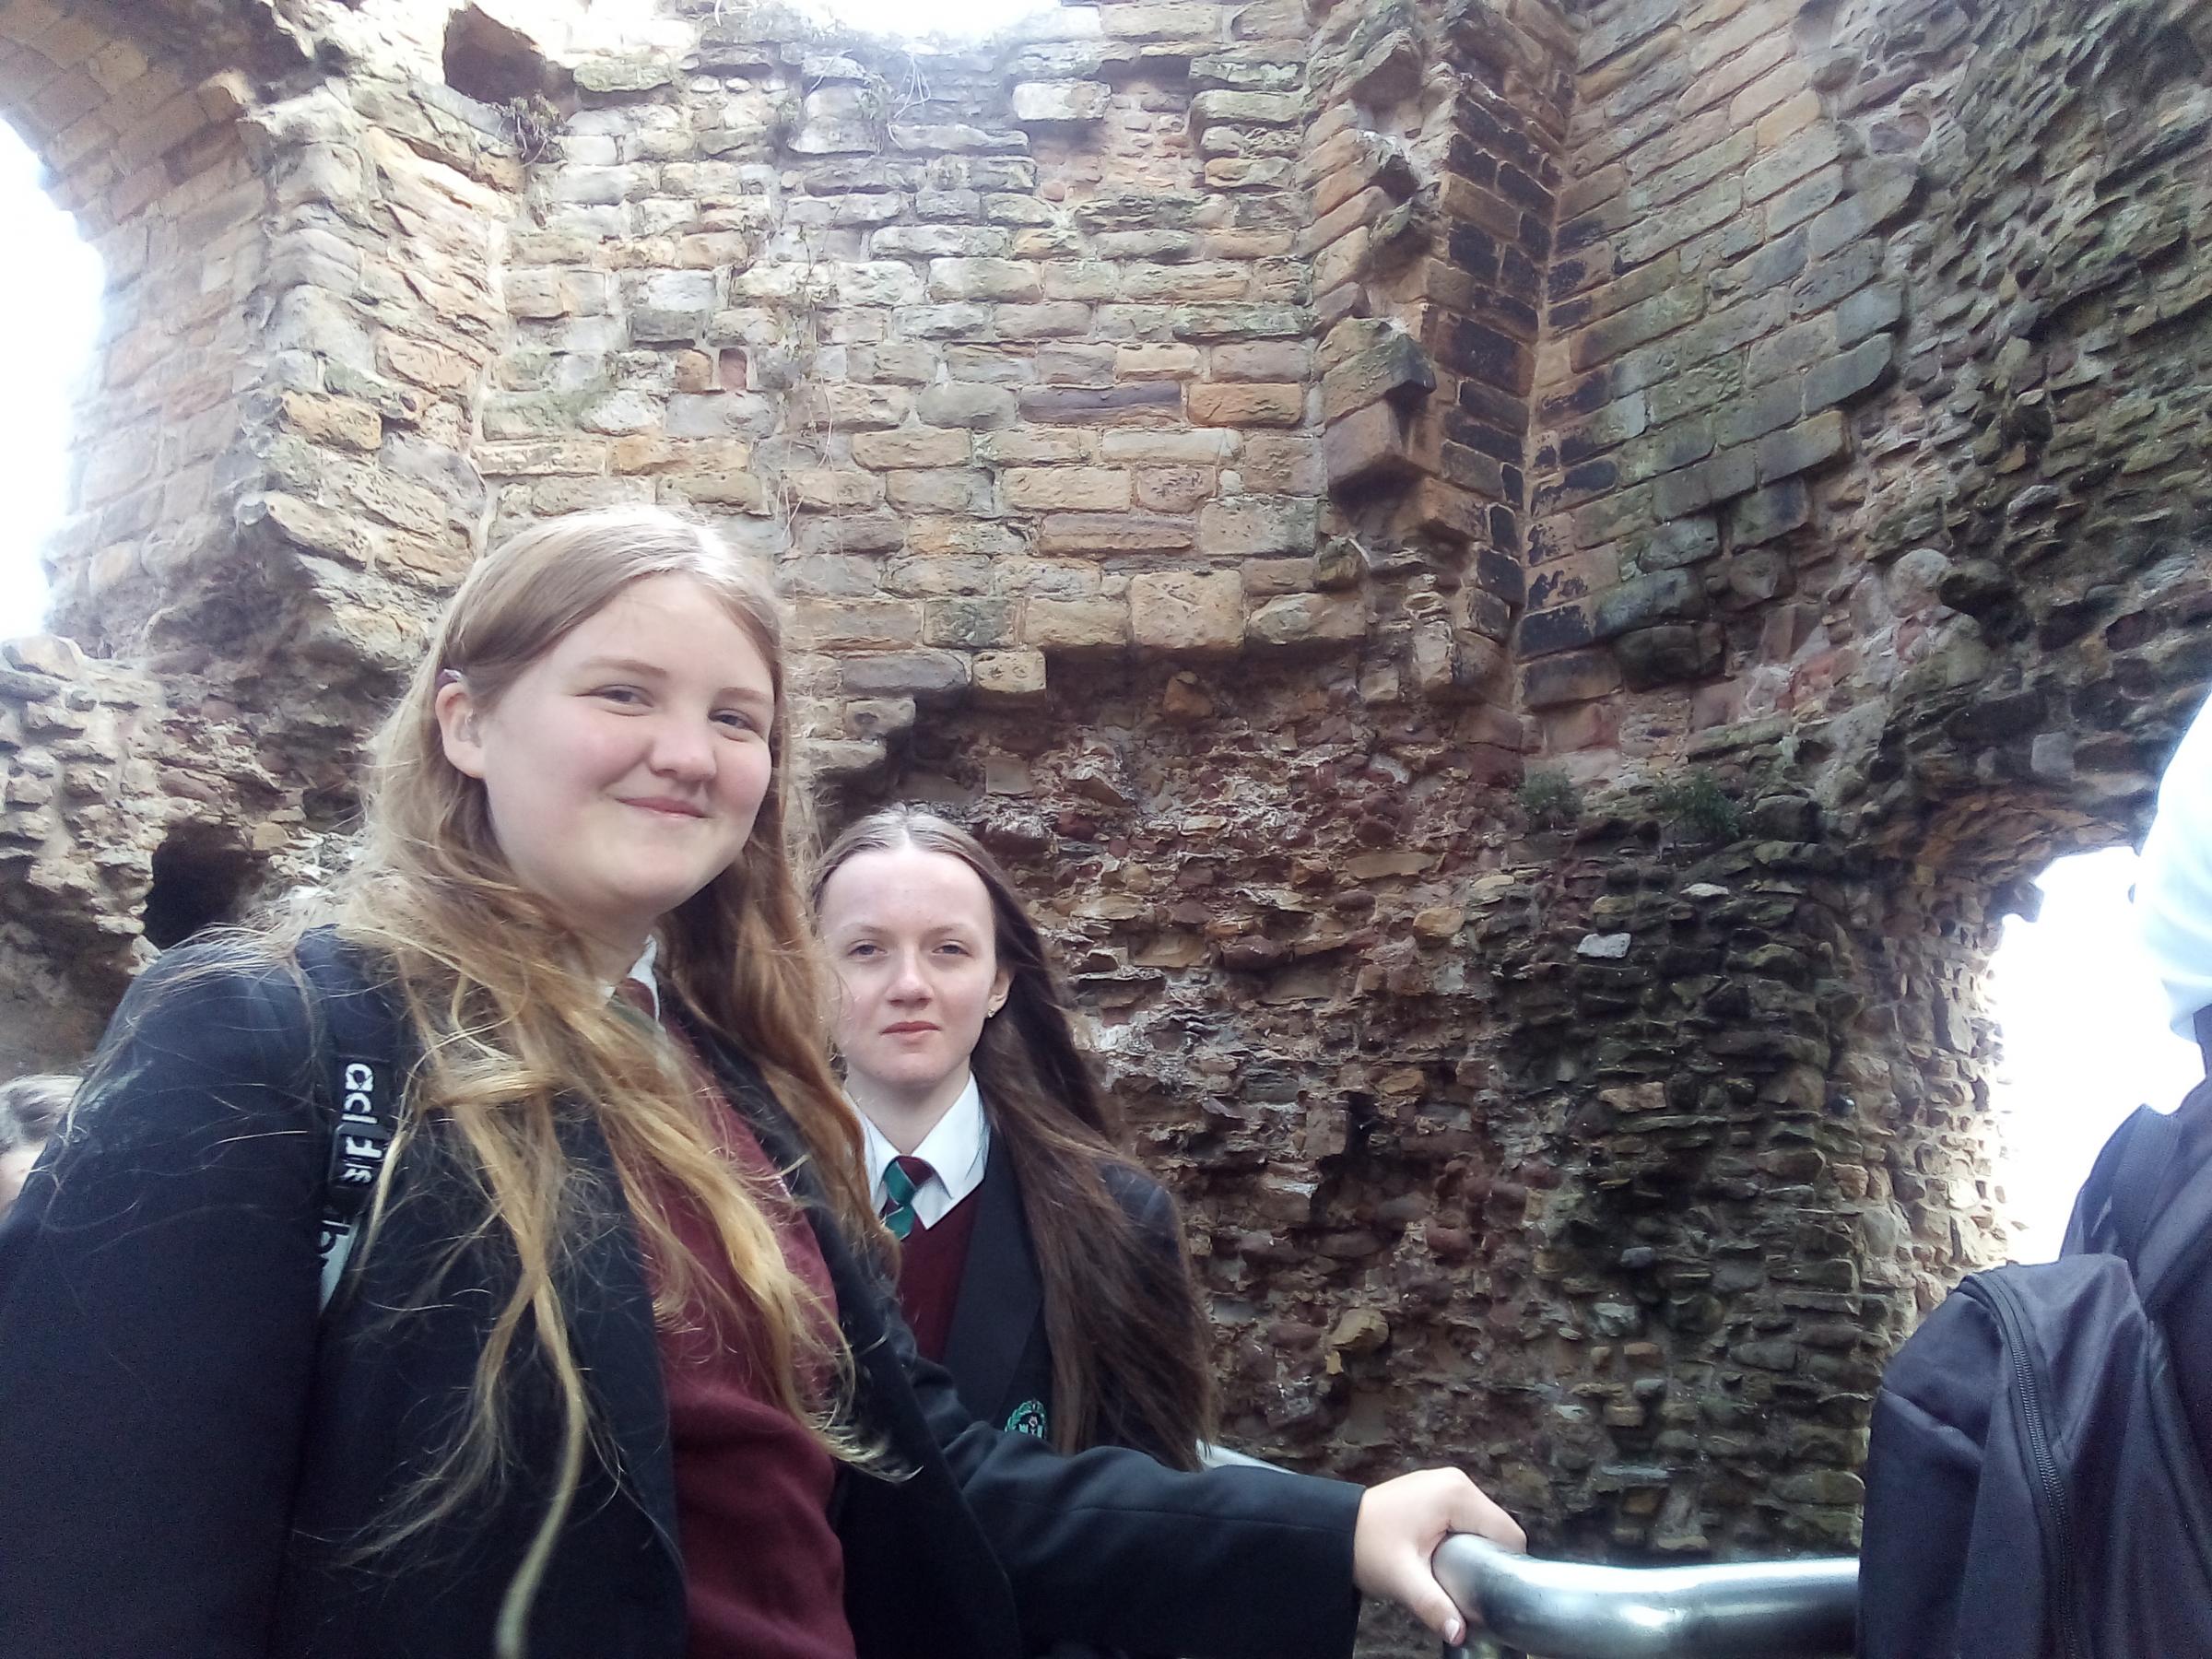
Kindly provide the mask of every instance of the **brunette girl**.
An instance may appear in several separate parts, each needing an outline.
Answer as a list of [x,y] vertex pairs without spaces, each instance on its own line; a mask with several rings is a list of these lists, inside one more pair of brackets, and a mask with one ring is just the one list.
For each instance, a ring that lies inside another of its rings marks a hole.
[[[703,530],[660,512],[631,509],[549,523],[514,537],[472,571],[377,743],[364,796],[368,831],[331,929],[267,932],[170,952],[125,998],[68,1119],[0,1228],[0,1435],[35,1423],[42,1456],[0,1486],[0,1611],[7,1651],[54,1659],[152,1653],[336,1659],[1018,1653],[1061,1637],[1204,1655],[1321,1655],[1347,1648],[1358,1586],[1403,1600],[1440,1630],[1458,1618],[1426,1566],[1447,1529],[1519,1532],[1457,1472],[1428,1470],[1370,1490],[1266,1470],[1179,1474],[1120,1449],[1071,1456],[973,1422],[887,1303],[858,1130],[823,1061],[808,944],[789,855],[788,719],[775,610],[756,574]],[[398,1128],[334,1300],[320,1306],[318,1233],[390,1054]]]
[[923,1355],[944,1362],[969,1409],[991,1424],[1043,1436],[1066,1451],[1107,1443],[1133,1446],[1177,1467],[1193,1467],[1208,1423],[1206,1324],[1194,1298],[1173,1202],[1122,1152],[1118,1117],[1076,1041],[1067,1000],[1039,934],[994,858],[967,831],[914,806],[878,811],[850,827],[825,853],[814,882],[818,923],[841,986],[834,1030],[848,1094],[864,1115],[872,1201],[900,1240],[899,1297]]

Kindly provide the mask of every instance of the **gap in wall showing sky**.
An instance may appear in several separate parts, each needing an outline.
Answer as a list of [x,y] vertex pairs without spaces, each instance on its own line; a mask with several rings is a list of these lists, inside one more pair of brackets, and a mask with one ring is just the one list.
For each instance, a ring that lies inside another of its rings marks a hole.
[[896,39],[981,40],[1005,31],[1030,18],[1060,11],[1059,0],[799,0],[801,9],[828,22],[870,35]]
[[65,512],[72,406],[79,382],[88,371],[99,322],[103,280],[100,258],[79,237],[75,220],[52,202],[41,186],[41,162],[13,130],[0,124],[0,223],[8,227],[10,251],[0,262],[0,315],[9,319],[6,340],[6,395],[0,399],[0,640],[41,630],[45,609],[46,584],[39,555]]
[[2205,1074],[2197,1048],[2167,1029],[2165,998],[2138,936],[2130,900],[2137,860],[2133,848],[2120,847],[2059,860],[2036,879],[2044,898],[2036,922],[2008,917],[1992,967],[1992,996],[2005,1052],[1994,1094],[2007,1146],[1997,1174],[2016,1226],[2009,1252],[2017,1261],[2048,1260],[2056,1254],[2075,1195],[2109,1134],[2140,1103],[2171,1111]]

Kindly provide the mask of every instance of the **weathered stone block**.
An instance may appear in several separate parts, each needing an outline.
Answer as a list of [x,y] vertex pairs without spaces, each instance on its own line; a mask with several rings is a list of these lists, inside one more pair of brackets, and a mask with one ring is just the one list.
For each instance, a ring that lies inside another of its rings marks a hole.
[[990,130],[963,123],[909,124],[893,123],[888,132],[893,149],[924,154],[949,155],[1017,151],[1026,148],[1027,135],[1019,132]]
[[996,512],[990,476],[978,468],[951,468],[889,471],[879,476],[891,505],[902,512],[915,512],[989,515]]
[[1397,503],[1391,516],[1392,527],[1402,545],[1418,545],[1424,541],[1461,547],[1482,540],[1488,533],[1488,504],[1467,490],[1439,478],[1424,477]]
[[845,695],[856,697],[912,696],[918,699],[944,698],[963,691],[970,682],[970,658],[951,651],[923,649],[853,654],[840,660],[840,680]]
[[1292,162],[1285,158],[1253,158],[1222,156],[1207,159],[1204,169],[1204,178],[1208,184],[1223,190],[1258,190],[1282,187],[1289,183],[1294,169]]
[[1333,493],[1390,477],[1410,476],[1421,470],[1411,450],[1408,426],[1406,418],[1389,403],[1378,401],[1328,425],[1321,442],[1329,488]]
[[1632,562],[1638,572],[1692,566],[1719,553],[1719,535],[1717,522],[1710,515],[1675,519],[1635,539],[1623,563]]
[[1009,599],[962,596],[932,600],[925,606],[922,639],[929,645],[968,651],[1012,645],[1017,636],[1017,604]]
[[1001,466],[1067,465],[1088,461],[1097,453],[1097,438],[1089,432],[1062,429],[1033,429],[1018,427],[976,434],[973,441],[974,459],[984,465]]
[[1757,465],[1759,481],[1769,482],[1813,469],[1844,452],[1847,442],[1847,431],[1842,413],[1832,410],[1768,437],[1758,445]]
[[796,467],[784,469],[780,481],[796,506],[820,510],[838,510],[873,507],[884,500],[885,482],[874,474],[854,469]]
[[924,387],[915,402],[921,418],[933,427],[977,429],[995,429],[1010,425],[1017,417],[1016,394],[1003,387],[965,382],[950,382]]
[[1112,39],[1134,41],[1214,41],[1221,39],[1227,13],[1223,7],[1198,0],[1142,0],[1135,4],[1117,4],[1100,8],[1100,20],[1103,34]]
[[1124,598],[1093,598],[1060,599],[1031,597],[1025,602],[1022,622],[1022,638],[1031,646],[1048,650],[1094,650],[1117,648],[1129,643],[1129,607]]
[[1903,290],[1900,283],[1881,283],[1862,289],[1841,301],[1835,312],[1839,346],[1849,348],[1875,332],[1891,327],[1902,318]]
[[1189,109],[1189,121],[1194,132],[1218,125],[1288,126],[1301,121],[1305,112],[1305,100],[1299,94],[1226,90],[1206,90],[1193,96]]
[[1185,344],[1132,343],[1115,347],[1114,375],[1124,381],[1187,379],[1196,376],[1201,362],[1199,347]]
[[1208,503],[1199,513],[1197,549],[1203,554],[1218,557],[1245,557],[1313,552],[1318,537],[1318,503],[1310,500],[1277,497],[1242,497]]
[[1240,570],[1247,598],[1263,598],[1288,594],[1311,593],[1315,587],[1317,558],[1301,556],[1275,559],[1260,559],[1244,561]]
[[1402,409],[1416,406],[1436,388],[1436,375],[1427,354],[1410,335],[1387,325],[1378,328],[1363,321],[1340,324],[1329,337],[1335,359],[1324,370],[1322,381],[1323,418],[1332,420],[1384,399]]
[[1594,640],[1608,640],[1626,631],[1657,623],[1704,615],[1706,601],[1702,581],[1693,570],[1664,570],[1637,576],[1596,597],[1592,606],[1592,633]]
[[1131,579],[1128,598],[1132,638],[1136,645],[1167,652],[1218,652],[1233,650],[1242,642],[1244,628],[1242,584],[1236,572],[1141,572]]
[[1295,305],[1215,303],[1175,307],[1168,318],[1170,333],[1178,340],[1209,342],[1281,337],[1302,337],[1312,332],[1312,313]]
[[1159,513],[1047,513],[1037,527],[1039,553],[1077,553],[1101,559],[1109,553],[1168,553],[1190,547],[1197,532],[1193,520]]
[[[989,227],[940,224],[888,225],[876,232],[869,242],[870,252],[879,259],[897,257],[990,257],[1006,255],[1012,241],[1007,230]],[[871,198],[888,203],[895,215],[899,207],[897,197]]]
[[1747,547],[1774,538],[1810,522],[1810,492],[1802,479],[1792,478],[1753,492],[1731,504],[1728,514],[1731,547]]
[[1020,124],[1065,125],[1093,123],[1104,119],[1112,100],[1112,88],[1104,82],[1089,80],[1016,83],[1011,91],[1012,118]]
[[957,429],[905,428],[892,430],[855,432],[851,452],[857,465],[872,469],[902,469],[965,466],[972,457],[972,438],[967,430]]
[[1294,428],[1303,423],[1306,390],[1301,384],[1226,383],[1194,383],[1188,387],[1188,408],[1193,422],[1201,426]]
[[1280,647],[1333,644],[1359,641],[1366,637],[1369,626],[1368,608],[1356,594],[1295,593],[1269,599],[1250,615],[1247,624],[1248,638],[1260,644]]
[[1344,71],[1337,83],[1342,92],[1358,103],[1372,109],[1385,109],[1412,96],[1419,88],[1423,64],[1421,53],[1408,31],[1399,29],[1383,37]]
[[1181,415],[1182,386],[1172,381],[1131,382],[1101,389],[1076,388],[1024,388],[1017,397],[1018,407],[1024,419],[1045,424],[1158,424]]
[[913,644],[921,641],[924,611],[922,603],[908,599],[860,598],[810,598],[795,601],[793,609],[794,628],[805,645],[819,650],[872,650]]
[[805,514],[793,527],[793,551],[799,556],[864,554],[895,551],[906,543],[906,522],[894,512],[878,510],[865,512],[841,512],[830,514]]
[[1032,648],[979,652],[974,659],[972,668],[974,693],[979,699],[989,700],[1025,700],[1041,698],[1047,688],[1047,663],[1042,652]]
[[870,154],[879,148],[885,136],[880,122],[880,108],[867,89],[853,85],[835,84],[822,86],[806,96],[801,106],[801,126],[786,141],[786,147],[799,155]]
[[791,419],[800,426],[829,427],[845,430],[862,430],[900,426],[914,409],[914,393],[904,386],[870,386],[848,381],[811,381],[791,397],[788,406]]
[[769,505],[766,482],[756,473],[747,470],[677,467],[661,474],[659,496],[664,500],[674,499],[701,506],[712,506],[750,513],[764,512]]
[[1618,661],[1609,650],[1583,650],[1542,657],[1524,666],[1520,679],[1521,702],[1528,709],[1544,709],[1607,697],[1619,690],[1622,681]]
[[930,299],[951,301],[1001,300],[1031,301],[1042,299],[1041,278],[1035,264],[1010,259],[947,257],[930,260],[928,288]]
[[1671,624],[1636,629],[1619,637],[1614,646],[1626,685],[1634,691],[1705,677],[1719,668],[1720,637],[1718,628]]
[[[1122,430],[1103,432],[1099,439],[1100,458],[1112,462],[1216,465],[1225,463],[1242,449],[1247,454],[1254,444],[1287,441],[1271,434],[1241,441],[1236,433],[1221,430],[1203,429],[1199,430]],[[1265,493],[1301,493],[1284,491]]]
[[1571,341],[1570,364],[1577,373],[1594,368],[1630,349],[1663,336],[1700,320],[1707,309],[1705,283],[1686,277],[1680,283],[1623,308],[1581,330]]
[[1722,406],[1715,414],[1712,429],[1717,444],[1724,448],[1745,443],[1799,420],[1804,412],[1806,402],[1805,379],[1794,371],[1757,387],[1748,395]]
[[1137,468],[1134,474],[1135,498],[1137,507],[1163,512],[1177,513],[1194,512],[1218,491],[1218,475],[1210,468],[1186,467]]
[[1875,386],[1888,374],[1894,358],[1895,339],[1890,334],[1877,334],[1864,340],[1841,355],[1815,365],[1805,376],[1805,407],[1810,412],[1841,404]]
[[1124,469],[1069,467],[1008,468],[1001,477],[1006,505],[1015,509],[1048,512],[1125,512],[1132,504],[1130,474]]

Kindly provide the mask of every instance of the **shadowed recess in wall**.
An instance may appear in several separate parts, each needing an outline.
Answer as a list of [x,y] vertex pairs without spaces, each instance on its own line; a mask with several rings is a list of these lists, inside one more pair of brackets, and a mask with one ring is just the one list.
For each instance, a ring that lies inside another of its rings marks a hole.
[[153,881],[143,906],[142,924],[147,940],[159,948],[168,949],[206,928],[237,921],[256,884],[255,860],[226,830],[217,826],[187,823],[172,827],[152,857]]

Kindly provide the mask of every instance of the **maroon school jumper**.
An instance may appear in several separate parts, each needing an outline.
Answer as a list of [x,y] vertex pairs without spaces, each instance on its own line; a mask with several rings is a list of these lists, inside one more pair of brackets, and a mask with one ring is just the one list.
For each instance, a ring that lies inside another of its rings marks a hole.
[[903,1313],[922,1355],[932,1361],[943,1360],[978,1209],[979,1188],[971,1191],[929,1228],[917,1223],[900,1246],[898,1294]]
[[[844,1609],[841,1544],[827,1519],[836,1462],[772,1397],[745,1345],[719,1343],[696,1308],[681,1328],[658,1332],[670,1425],[679,1543],[687,1589],[688,1659],[853,1659],[855,1649]],[[724,1150],[763,1194],[788,1264],[835,1318],[834,1290],[817,1241],[752,1131],[726,1101],[680,1033],[674,1031],[713,1107]],[[695,1260],[716,1261],[721,1248],[705,1217],[682,1197],[664,1194],[664,1212]]]

